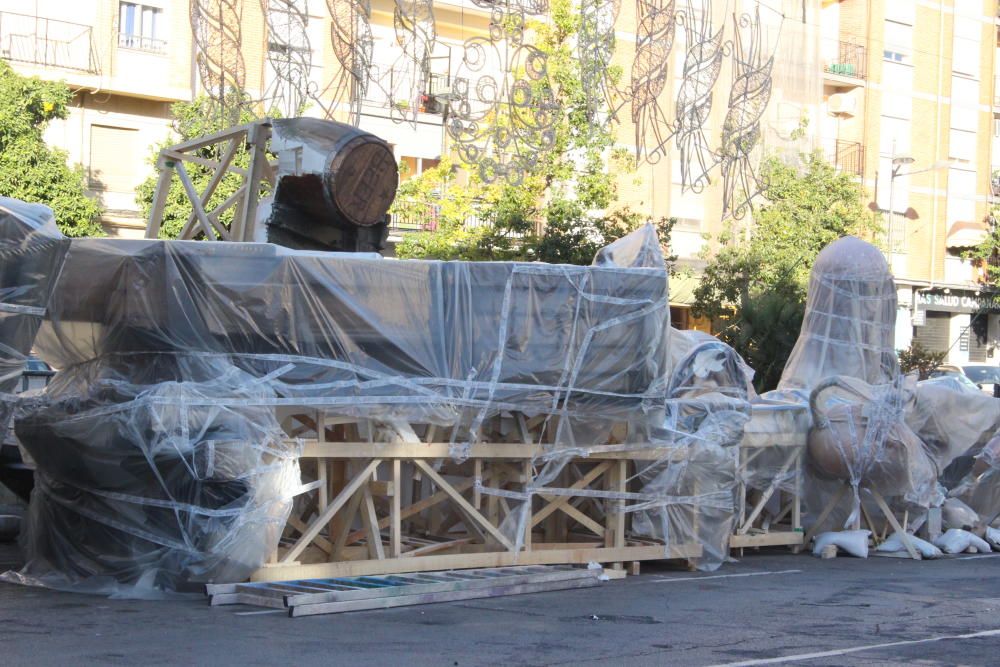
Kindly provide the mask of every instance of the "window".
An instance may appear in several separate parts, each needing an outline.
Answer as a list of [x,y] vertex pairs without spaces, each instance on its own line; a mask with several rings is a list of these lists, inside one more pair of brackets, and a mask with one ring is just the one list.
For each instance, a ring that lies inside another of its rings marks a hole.
[[954,20],[953,45],[953,71],[965,74],[972,77],[977,78],[980,72],[980,37],[981,27],[979,19],[956,16]]
[[164,52],[166,45],[164,38],[165,27],[162,8],[130,2],[121,2],[119,18],[119,47],[156,52]]
[[954,159],[965,160],[970,162],[974,162],[976,158],[976,151],[977,147],[976,136],[975,132],[969,132],[952,128],[949,134],[949,157]]
[[885,19],[909,25],[912,26],[915,20],[915,0],[890,0],[885,3]]
[[401,165],[405,165],[401,171],[401,180],[407,180],[433,168],[437,167],[440,163],[440,159],[434,158],[435,159],[407,156],[401,156],[400,161]]
[[913,26],[886,20],[884,26],[884,49],[883,56],[886,61],[905,64],[910,64],[912,49]]
[[977,107],[980,99],[980,82],[953,75],[951,82],[952,87],[951,92],[951,115],[950,122],[951,128],[974,132],[978,132],[979,112]]

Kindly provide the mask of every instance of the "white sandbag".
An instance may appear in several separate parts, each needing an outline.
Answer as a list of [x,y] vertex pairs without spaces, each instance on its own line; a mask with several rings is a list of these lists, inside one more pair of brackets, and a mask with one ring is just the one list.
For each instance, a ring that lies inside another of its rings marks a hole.
[[871,534],[870,530],[849,530],[851,531],[827,532],[821,533],[815,537],[815,543],[813,551],[813,556],[820,556],[825,547],[832,544],[848,554],[860,558],[868,558],[868,541]]
[[[931,559],[941,557],[943,554],[941,550],[933,544],[929,542],[912,535],[908,535],[910,542],[916,551],[925,559]],[[906,551],[906,547],[899,533],[895,531],[891,536],[878,546],[876,550],[880,552],[884,552],[893,553]]]
[[965,503],[957,498],[947,498],[942,507],[942,525],[946,530],[953,529],[962,529],[966,530],[977,525],[980,520],[977,512],[970,507]]
[[985,541],[991,545],[994,549],[1000,550],[1000,529],[989,527],[987,526],[984,537]]
[[991,547],[987,542],[970,532],[959,529],[949,529],[934,541],[935,545],[941,548],[945,553],[952,554],[960,553],[966,551],[969,547],[973,547],[978,553],[987,553],[991,552]]

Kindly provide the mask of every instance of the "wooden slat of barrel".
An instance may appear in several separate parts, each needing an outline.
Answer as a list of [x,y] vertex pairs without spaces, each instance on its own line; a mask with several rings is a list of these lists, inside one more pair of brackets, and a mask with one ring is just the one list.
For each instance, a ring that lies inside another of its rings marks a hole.
[[398,183],[398,168],[390,148],[385,142],[372,135],[363,134],[350,140],[332,156],[326,178],[333,205],[341,215],[355,225],[369,226],[380,222],[394,199]]

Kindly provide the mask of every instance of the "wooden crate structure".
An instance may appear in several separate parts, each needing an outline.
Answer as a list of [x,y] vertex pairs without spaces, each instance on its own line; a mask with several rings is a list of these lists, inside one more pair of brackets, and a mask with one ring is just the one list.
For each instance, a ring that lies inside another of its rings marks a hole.
[[[318,410],[288,414],[282,421],[289,435],[302,441],[301,467],[309,493],[303,494],[289,519],[282,542],[267,564],[252,575],[255,582],[516,565],[612,563],[660,559],[698,559],[703,549],[694,539],[665,543],[632,535],[626,501],[644,498],[630,478],[638,462],[660,462],[666,466],[683,460],[685,454],[656,448],[640,449],[612,443],[592,448],[588,456],[575,458],[563,466],[553,484],[537,491],[530,489],[547,454],[548,421],[509,413],[487,420],[480,432],[491,440],[464,446],[454,445],[451,429],[425,424],[344,419]],[[690,525],[698,526],[697,507],[691,507]]]
[[[745,427],[739,450],[737,502],[737,517],[730,545],[733,549],[781,545],[799,548],[805,541],[801,521],[801,504],[803,469],[808,432],[807,405],[762,401],[752,404],[751,418]],[[775,513],[765,510],[775,498],[779,510]]]

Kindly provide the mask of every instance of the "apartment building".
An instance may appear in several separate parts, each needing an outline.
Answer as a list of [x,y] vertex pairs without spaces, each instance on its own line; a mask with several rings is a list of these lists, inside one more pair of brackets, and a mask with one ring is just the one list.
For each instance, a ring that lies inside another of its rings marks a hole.
[[915,339],[931,350],[947,351],[948,362],[1000,364],[1000,353],[994,351],[1000,337],[1000,299],[983,289],[978,271],[961,257],[962,250],[980,242],[985,236],[994,195],[991,178],[1000,155],[986,138],[999,135],[1000,125],[995,84],[1000,57],[996,1],[985,0],[824,0],[821,11],[824,100],[821,131],[823,147],[832,163],[861,179],[872,199],[871,208],[882,212],[887,228],[883,241],[900,289],[896,331],[896,348],[905,348]]

